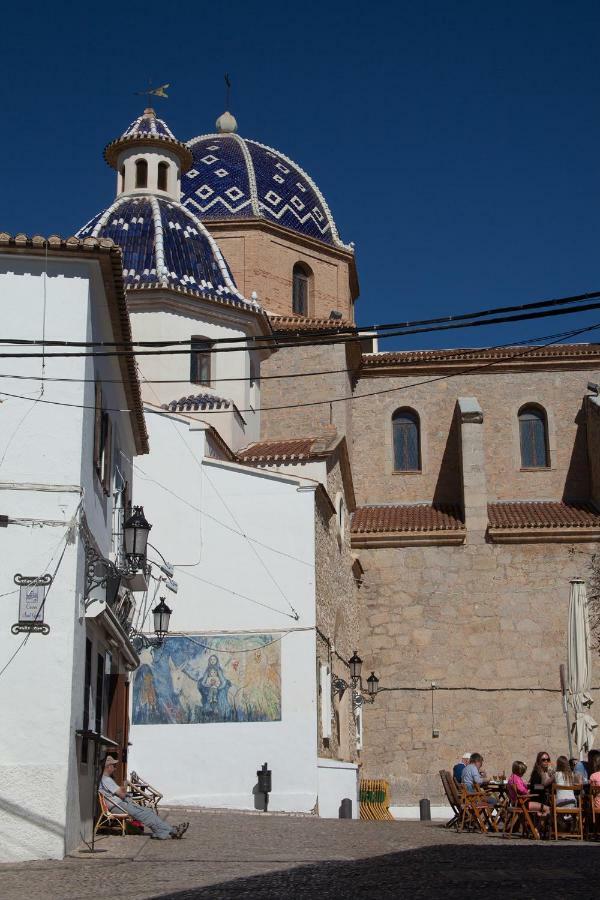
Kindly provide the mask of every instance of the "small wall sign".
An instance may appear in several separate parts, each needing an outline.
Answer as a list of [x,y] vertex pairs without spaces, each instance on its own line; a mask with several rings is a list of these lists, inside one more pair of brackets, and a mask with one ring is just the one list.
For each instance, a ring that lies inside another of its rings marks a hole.
[[19,587],[19,621],[11,627],[11,632],[15,634],[22,632],[49,634],[50,626],[44,623],[44,609],[47,590],[53,579],[51,575],[47,574],[40,576],[24,576],[20,574],[15,574],[14,581]]

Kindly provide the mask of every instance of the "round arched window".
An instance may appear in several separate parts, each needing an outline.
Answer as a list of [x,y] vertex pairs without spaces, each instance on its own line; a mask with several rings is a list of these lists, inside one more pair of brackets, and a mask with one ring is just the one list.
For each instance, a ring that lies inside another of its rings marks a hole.
[[293,270],[293,282],[292,305],[293,312],[298,315],[306,316],[309,314],[310,292],[312,273],[309,267],[305,264],[299,262],[294,265]]
[[549,468],[549,454],[548,445],[547,422],[545,411],[541,407],[531,404],[521,408],[518,415],[519,425],[521,460],[521,468]]
[[135,164],[136,176],[136,180],[135,182],[136,188],[146,188],[148,180],[148,162],[144,159],[138,159]]
[[421,471],[420,443],[420,428],[418,414],[413,410],[406,408],[401,408],[394,412],[392,418],[392,430],[394,471],[400,472]]

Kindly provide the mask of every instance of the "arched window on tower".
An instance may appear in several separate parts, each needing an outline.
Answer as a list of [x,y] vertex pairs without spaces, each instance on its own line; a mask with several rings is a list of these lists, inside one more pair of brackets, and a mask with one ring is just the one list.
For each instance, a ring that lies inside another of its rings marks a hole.
[[146,159],[138,159],[135,164],[136,174],[136,180],[135,184],[136,188],[146,188],[148,179],[148,165]]
[[306,264],[298,262],[293,266],[293,284],[292,309],[295,314],[305,316],[309,314],[310,292],[312,277],[312,273],[310,269]]
[[210,340],[202,336],[194,335],[191,339],[190,364],[190,383],[211,387],[212,378],[212,357],[211,350],[213,345]]
[[120,176],[120,191],[124,193],[125,187],[125,167],[123,164],[120,168],[119,172]]
[[420,429],[419,416],[414,410],[406,408],[400,408],[393,413],[392,420],[394,471],[401,472],[417,472],[421,470],[420,440]]
[[519,424],[521,463],[522,468],[549,468],[548,430],[546,414],[543,408],[534,404],[530,404],[521,408],[518,414]]
[[158,178],[157,185],[159,190],[167,191],[168,166],[168,163],[164,162],[158,162]]

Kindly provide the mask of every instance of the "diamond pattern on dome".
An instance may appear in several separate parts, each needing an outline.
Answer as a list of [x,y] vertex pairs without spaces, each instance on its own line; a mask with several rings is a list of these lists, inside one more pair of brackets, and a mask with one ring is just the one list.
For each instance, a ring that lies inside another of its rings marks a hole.
[[[188,143],[194,158],[194,167],[182,180],[182,203],[191,209],[202,219],[207,221],[237,218],[264,217],[292,230],[328,243],[342,245],[325,202],[310,178],[290,160],[268,147],[232,134],[219,134],[196,138]],[[215,193],[203,197],[198,195],[198,190],[206,186]]]
[[[238,218],[247,218],[253,216],[248,173],[241,144],[232,136],[222,136],[217,141],[213,138],[204,139],[191,146],[194,159],[194,168],[182,177],[182,203],[202,219],[206,221],[233,217]],[[207,157],[215,162],[206,164]]]

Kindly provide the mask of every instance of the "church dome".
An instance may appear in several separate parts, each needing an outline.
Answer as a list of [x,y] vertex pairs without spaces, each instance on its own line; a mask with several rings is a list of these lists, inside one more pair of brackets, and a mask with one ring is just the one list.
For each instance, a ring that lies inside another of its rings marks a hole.
[[215,241],[192,211],[170,199],[149,194],[121,194],[108,209],[97,215],[78,232],[78,237],[109,237],[121,247],[123,255],[123,274],[126,287],[130,289],[148,287],[179,288],[254,308],[255,304],[247,301],[238,290],[225,260]]
[[116,168],[119,155],[124,149],[140,147],[155,147],[159,149],[169,149],[178,157],[183,171],[189,169],[192,163],[192,158],[189,150],[186,145],[177,139],[164,120],[157,117],[155,111],[151,108],[146,108],[141,116],[132,122],[121,136],[107,145],[104,151],[104,158],[111,167]]
[[273,222],[298,233],[347,250],[353,250],[341,241],[331,212],[322,194],[312,179],[294,162],[278,151],[255,141],[242,138],[228,129],[222,133],[199,136],[186,143],[193,155],[193,165],[182,177],[182,203],[205,222],[247,219],[262,219]]

